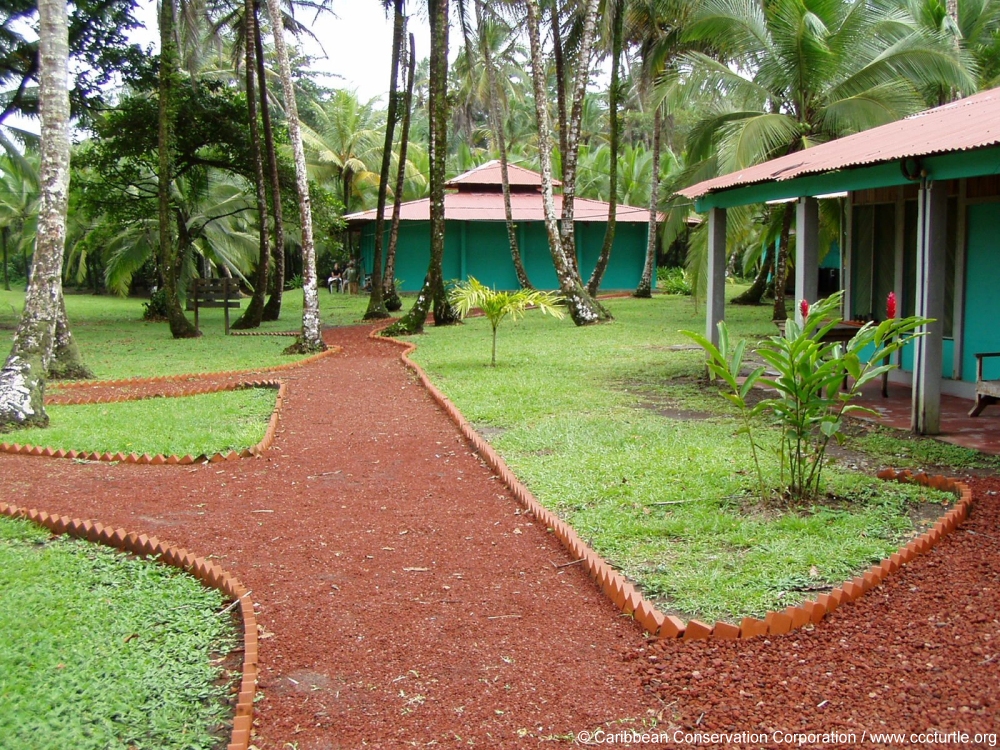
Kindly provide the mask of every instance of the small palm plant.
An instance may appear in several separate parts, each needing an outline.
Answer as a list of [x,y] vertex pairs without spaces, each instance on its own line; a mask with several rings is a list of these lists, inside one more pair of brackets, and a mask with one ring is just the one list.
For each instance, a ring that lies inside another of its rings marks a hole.
[[529,307],[535,307],[545,314],[550,314],[560,319],[564,316],[562,298],[555,293],[526,289],[514,291],[497,291],[484,285],[471,275],[468,280],[456,284],[449,295],[451,303],[459,313],[460,317],[464,318],[474,309],[480,308],[491,324],[492,330],[492,351],[491,366],[496,366],[496,351],[497,329],[502,320],[508,316],[513,320],[520,318]]

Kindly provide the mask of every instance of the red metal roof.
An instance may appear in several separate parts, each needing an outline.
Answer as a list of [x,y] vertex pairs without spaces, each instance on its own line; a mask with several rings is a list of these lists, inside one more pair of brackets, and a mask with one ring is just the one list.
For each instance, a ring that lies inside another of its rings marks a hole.
[[[445,194],[445,219],[461,221],[505,221],[505,211],[502,193],[459,192]],[[512,216],[515,221],[545,221],[541,193],[511,193]],[[579,222],[595,222],[606,221],[608,216],[608,206],[606,202],[580,198],[575,198],[575,220]],[[429,221],[430,199],[422,199],[401,204],[400,221]],[[649,214],[648,208],[619,205],[616,212],[617,222],[648,222]],[[357,224],[376,220],[376,209],[355,213],[343,217],[349,222]],[[562,195],[553,195],[557,215],[561,213]],[[387,204],[385,211],[385,221],[391,220],[392,206]]]
[[995,88],[940,107],[924,111],[904,119],[794,153],[739,171],[698,183],[678,192],[692,200],[714,192],[765,182],[790,180],[804,176],[904,159],[1000,145],[1000,88]]
[[[500,164],[499,160],[492,160],[450,180],[446,183],[446,187],[465,188],[473,186],[496,186],[502,190],[502,181]],[[527,186],[541,188],[541,175],[536,172],[508,163],[508,176],[509,184],[513,187]],[[558,187],[563,184],[558,180],[553,179],[553,186]]]

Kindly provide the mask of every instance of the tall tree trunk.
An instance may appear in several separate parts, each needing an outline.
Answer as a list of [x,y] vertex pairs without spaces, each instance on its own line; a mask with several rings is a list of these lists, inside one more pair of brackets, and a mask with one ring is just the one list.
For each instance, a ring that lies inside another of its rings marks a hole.
[[232,328],[239,329],[260,328],[264,310],[269,267],[268,217],[265,179],[258,121],[256,88],[255,84],[256,68],[255,35],[256,17],[253,0],[244,0],[244,6],[245,40],[244,38],[247,108],[250,137],[251,157],[254,167],[255,196],[257,205],[259,232],[259,251],[254,290],[246,310],[240,318],[232,324]]
[[496,79],[496,71],[486,35],[485,22],[485,0],[475,0],[479,41],[481,46],[482,60],[487,76],[488,87],[493,94],[489,101],[489,115],[491,127],[499,151],[502,187],[505,211],[505,217],[512,260],[520,287],[526,289],[533,288],[524,267],[517,237],[517,232],[512,213],[505,129],[505,114],[501,110],[501,99]]
[[640,298],[652,298],[653,277],[655,273],[656,257],[656,241],[659,193],[661,146],[661,130],[662,122],[661,109],[658,105],[654,111],[653,137],[652,148],[652,177],[651,181],[646,255],[642,275],[634,296]]
[[421,331],[426,320],[428,306],[432,306],[436,325],[447,325],[456,323],[460,320],[447,298],[443,282],[442,264],[445,241],[444,187],[446,172],[448,110],[447,93],[449,0],[429,0],[429,14],[431,37],[429,100],[428,105],[430,116],[430,220],[431,242],[430,262],[424,286],[415,304],[406,315],[386,330],[386,335],[399,335]]
[[160,45],[159,95],[158,110],[158,207],[160,267],[163,278],[167,316],[171,333],[174,338],[187,338],[201,335],[187,318],[181,306],[178,286],[182,255],[173,240],[171,228],[171,207],[170,190],[173,178],[173,131],[176,106],[174,94],[179,78],[179,64],[177,39],[175,29],[176,12],[174,0],[161,0],[159,17]]
[[763,298],[766,291],[768,279],[773,267],[773,252],[770,244],[765,248],[761,262],[761,266],[755,279],[751,286],[746,290],[732,299],[731,303],[739,305],[750,305],[755,306],[761,304]]
[[301,228],[303,293],[302,329],[299,339],[287,350],[291,352],[321,351],[327,349],[321,337],[315,253],[308,180],[293,80],[284,34],[284,25],[278,0],[268,0],[269,13],[271,17],[275,47],[278,58],[286,109],[289,134],[293,149]]
[[561,16],[559,6],[559,0],[551,0],[551,31],[553,39],[553,54],[556,71],[556,83],[558,128],[560,155],[564,157],[567,150],[567,132],[566,79],[565,59],[563,54],[562,39]]
[[[609,128],[610,152],[609,181],[610,193],[607,225],[600,255],[587,285],[588,292],[592,295],[597,295],[610,258],[616,231],[618,200],[617,192],[620,125],[618,110],[620,91],[619,71],[623,44],[623,30],[624,0],[612,1],[605,8],[613,8],[612,55],[612,68],[609,95]],[[654,174],[653,180],[657,179],[659,175]]]
[[265,64],[263,41],[260,23],[259,2],[255,0],[254,4],[255,20],[254,24],[256,61],[261,116],[264,136],[264,146],[268,161],[271,207],[271,214],[273,218],[273,243],[271,252],[274,265],[270,278],[271,291],[262,316],[262,321],[274,321],[279,319],[285,280],[285,245],[281,183],[271,116]]
[[587,0],[584,12],[584,22],[576,62],[574,80],[572,91],[572,107],[567,125],[566,144],[562,157],[562,170],[563,192],[561,223],[561,232],[565,256],[578,267],[575,236],[575,198],[577,165],[579,153],[579,140],[586,87],[589,78],[591,49],[596,27],[596,18],[599,0]]
[[66,0],[39,0],[39,19],[40,103],[41,129],[40,202],[33,269],[26,293],[25,304],[10,353],[0,374],[0,429],[48,424],[48,416],[44,409],[45,378],[53,356],[55,334],[62,304],[61,274],[66,232],[70,164],[68,74],[68,21]]
[[377,201],[374,248],[370,297],[368,307],[364,315],[364,320],[390,318],[384,302],[383,277],[383,250],[385,223],[384,217],[395,128],[398,115],[398,76],[404,36],[403,0],[394,0],[394,19],[390,84],[388,108]]
[[416,66],[414,34],[409,33],[409,59],[407,73],[406,93],[404,98],[398,167],[394,192],[394,199],[389,241],[387,253],[385,277],[383,283],[386,308],[391,311],[397,311],[403,307],[396,288],[395,277],[395,263],[405,179],[405,173],[412,108],[412,101]]
[[575,268],[566,257],[558,228],[553,196],[551,150],[551,135],[548,112],[544,68],[541,51],[538,0],[526,0],[535,105],[539,134],[539,151],[545,224],[549,240],[550,251],[561,291],[575,325],[586,325],[602,321],[602,309],[585,289]]
[[787,312],[785,304],[785,292],[788,257],[788,247],[792,220],[794,213],[793,204],[786,203],[777,255],[775,263],[774,286],[774,302],[772,319],[776,321],[783,321],[787,319]]
[[60,284],[60,297],[53,342],[53,353],[47,373],[50,379],[88,379],[93,377],[93,373],[84,363],[77,343],[71,332],[66,312],[64,298]]

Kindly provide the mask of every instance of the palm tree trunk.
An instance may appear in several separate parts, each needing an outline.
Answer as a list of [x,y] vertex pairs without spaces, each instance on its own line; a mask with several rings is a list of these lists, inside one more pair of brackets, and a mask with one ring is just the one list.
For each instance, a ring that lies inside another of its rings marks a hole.
[[561,19],[559,7],[559,0],[551,0],[552,4],[551,11],[551,31],[553,38],[553,54],[556,71],[557,110],[558,120],[560,154],[565,155],[567,151],[566,137],[567,133],[566,79],[565,60],[562,47],[562,38]]
[[391,66],[389,99],[376,212],[375,235],[370,297],[368,307],[364,315],[364,320],[390,318],[383,299],[384,292],[382,270],[385,221],[384,216],[387,195],[391,155],[398,110],[398,79],[400,60],[402,52],[404,25],[403,0],[394,0],[394,14],[393,45]]
[[652,173],[650,193],[646,256],[642,275],[634,296],[638,298],[652,298],[652,280],[655,272],[656,256],[656,242],[659,190],[661,147],[661,128],[662,122],[661,109],[658,105],[654,111],[652,154]]
[[[618,168],[620,126],[618,108],[620,91],[619,72],[623,43],[623,30],[624,0],[608,4],[608,8],[614,7],[612,39],[612,66],[609,97],[609,113],[610,123],[609,132],[610,150],[609,183],[610,190],[608,216],[608,221],[600,255],[587,285],[588,293],[596,296],[608,264],[615,236],[618,201],[617,190],[618,182],[617,178]],[[654,173],[654,180],[659,176]]]
[[446,173],[448,109],[447,92],[447,59],[449,0],[429,0],[429,13],[431,41],[429,98],[430,130],[429,159],[430,163],[430,215],[431,247],[429,268],[423,288],[411,310],[397,322],[385,330],[386,335],[401,335],[422,331],[430,305],[434,308],[435,325],[450,325],[460,320],[447,298],[443,282],[442,264],[445,241],[444,186]]
[[158,119],[158,205],[160,265],[166,298],[167,317],[171,333],[174,338],[195,337],[201,335],[186,317],[180,304],[178,281],[182,257],[173,239],[171,228],[171,209],[170,190],[173,178],[173,129],[176,112],[174,93],[179,77],[179,66],[175,22],[176,12],[174,0],[161,0],[159,17],[161,50],[160,57]]
[[244,11],[245,36],[244,40],[247,108],[250,134],[251,159],[254,166],[255,196],[257,205],[259,232],[259,251],[254,290],[245,312],[231,327],[237,329],[259,328],[263,317],[269,267],[268,216],[264,172],[257,112],[257,99],[255,82],[256,70],[256,57],[254,44],[256,20],[253,0],[244,0]]
[[792,204],[785,204],[785,213],[783,220],[777,257],[775,262],[774,287],[774,303],[772,319],[776,321],[782,321],[787,319],[787,311],[785,305],[785,290],[787,270],[788,252],[791,225],[794,212],[791,207]]
[[59,302],[53,344],[53,353],[47,373],[50,379],[71,379],[76,380],[93,378],[93,373],[84,363],[78,346],[69,326],[62,289],[60,284]]
[[264,136],[264,147],[267,155],[270,185],[271,213],[273,220],[273,245],[271,250],[274,266],[271,275],[271,294],[265,306],[262,321],[279,320],[285,279],[285,247],[281,183],[271,117],[262,36],[259,20],[259,2],[255,0],[254,4],[255,22],[254,27],[257,74],[261,116]]
[[490,91],[494,92],[489,101],[489,118],[495,141],[499,151],[506,224],[512,260],[520,287],[526,289],[533,289],[524,266],[517,238],[516,226],[513,220],[511,204],[505,129],[505,118],[501,111],[499,91],[496,79],[496,71],[485,32],[485,6],[483,0],[476,0],[476,11],[478,23],[478,33],[487,80]]
[[315,254],[308,180],[293,80],[284,34],[284,26],[278,0],[267,0],[272,23],[274,42],[279,62],[286,109],[289,134],[293,149],[301,228],[303,295],[302,327],[300,337],[288,351],[299,352],[321,351],[327,349],[321,337]]
[[551,136],[544,79],[545,75],[541,52],[538,0],[526,0],[535,105],[539,134],[538,148],[540,160],[544,215],[551,253],[558,281],[571,316],[577,326],[590,324],[602,321],[602,310],[585,289],[575,268],[565,254],[565,247],[561,240],[554,205],[552,181]]
[[596,29],[596,18],[599,0],[587,0],[584,12],[584,22],[576,62],[574,82],[572,92],[572,104],[565,142],[565,150],[562,154],[562,170],[563,194],[561,224],[561,231],[564,253],[576,268],[575,215],[575,198],[577,165],[579,154],[579,140],[586,86],[589,79],[591,47]]
[[68,21],[66,0],[39,0],[39,27],[41,150],[40,180],[41,194],[33,269],[26,293],[25,305],[14,339],[11,351],[0,374],[0,429],[33,425],[47,425],[48,417],[44,409],[45,378],[52,358],[56,328],[62,299],[61,276],[66,230],[70,165],[68,74]]
[[406,94],[404,99],[397,174],[394,192],[394,199],[389,241],[387,253],[385,277],[383,281],[386,308],[391,311],[397,311],[403,307],[396,288],[395,277],[395,263],[405,179],[405,173],[412,108],[412,102],[416,65],[414,36],[411,32],[409,36],[409,60],[407,74]]

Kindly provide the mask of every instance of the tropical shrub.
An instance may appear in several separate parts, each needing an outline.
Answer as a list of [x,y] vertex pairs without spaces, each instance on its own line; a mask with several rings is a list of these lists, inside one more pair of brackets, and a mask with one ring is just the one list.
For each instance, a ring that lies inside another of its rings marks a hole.
[[657,269],[657,286],[658,290],[666,294],[692,296],[692,289],[688,274],[685,269],[678,267],[667,268],[661,267]]
[[[755,352],[777,375],[766,378],[767,368],[759,365],[740,382],[747,342],[731,343],[726,323],[719,321],[719,347],[695,332],[682,332],[708,352],[708,373],[722,381],[726,389],[722,394],[740,410],[743,425],[740,431],[748,436],[762,500],[769,494],[759,459],[760,444],[754,436],[754,418],[768,413],[780,429],[778,456],[780,464],[779,493],[795,499],[809,499],[820,494],[822,473],[830,440],[844,443],[844,417],[853,413],[877,413],[853,403],[864,386],[895,367],[891,356],[923,332],[916,330],[932,321],[922,317],[895,318],[895,298],[889,300],[889,315],[883,323],[865,323],[847,343],[822,341],[841,321],[842,291],[811,306],[802,303],[803,323],[788,319],[782,334],[768,337]],[[746,398],[757,383],[767,386],[776,394],[751,406]]]

